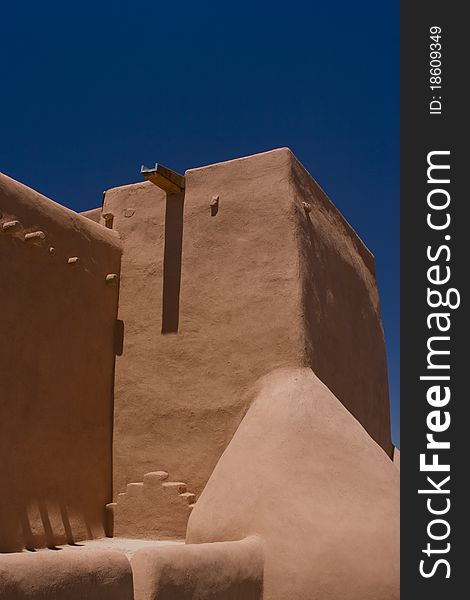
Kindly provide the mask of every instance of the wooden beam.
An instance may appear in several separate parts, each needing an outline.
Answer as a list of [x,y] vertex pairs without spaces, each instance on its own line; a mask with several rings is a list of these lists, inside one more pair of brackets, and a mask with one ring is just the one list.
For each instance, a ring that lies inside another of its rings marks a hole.
[[167,192],[175,194],[183,191],[185,187],[185,177],[160,164],[155,164],[155,168],[148,168],[144,166],[141,167],[141,173],[145,179]]

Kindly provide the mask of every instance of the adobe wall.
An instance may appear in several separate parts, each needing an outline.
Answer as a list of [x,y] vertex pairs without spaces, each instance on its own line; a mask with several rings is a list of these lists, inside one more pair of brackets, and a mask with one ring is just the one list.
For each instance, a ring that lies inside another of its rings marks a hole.
[[[0,482],[0,551],[12,551],[27,547],[51,545],[103,535],[104,505],[111,497],[111,459],[113,395],[114,335],[119,285],[105,282],[106,274],[119,273],[121,248],[117,234],[55,203],[27,187],[0,174],[0,333],[2,342],[0,346]],[[46,237],[39,236],[25,239],[25,234],[42,231]]]
[[[271,600],[301,599],[370,600],[398,600],[400,596],[400,518],[399,473],[394,464],[332,393],[308,367],[274,371],[256,383],[256,397],[208,482],[189,519],[185,548],[192,548],[195,554],[201,545],[259,536],[264,555],[263,598]],[[179,577],[185,581],[189,578],[181,568]],[[136,553],[133,564],[140,558]]]
[[43,551],[35,553],[17,553],[0,556],[0,600],[6,600],[125,600],[134,600],[133,585],[133,577],[130,563],[123,553],[110,550],[96,550],[85,548],[77,548],[72,551],[56,552]]
[[104,225],[104,223],[101,223],[102,219],[101,214],[102,214],[101,207],[81,212],[80,214],[84,217],[85,217],[97,223],[100,223]]
[[[102,212],[113,216],[113,227],[120,233],[124,247],[118,319],[124,322],[124,348],[116,363],[114,430],[114,495],[123,492],[127,483],[142,481],[145,473],[161,469],[168,471],[173,480],[186,482],[190,491],[200,493],[252,400],[250,388],[261,376],[281,367],[310,366],[390,455],[389,411],[383,337],[371,254],[286,148],[275,151],[187,171],[185,195],[168,195],[147,181],[107,191]],[[312,204],[310,213],[305,211],[304,200]]]
[[[290,157],[281,151],[186,172],[186,197],[166,195],[162,190],[147,182],[113,189],[106,192],[103,211],[114,216],[114,226],[122,238],[124,248],[119,309],[119,319],[124,322],[124,352],[116,361],[114,442],[114,494],[123,492],[127,482],[142,481],[144,473],[161,469],[169,472],[171,479],[187,483],[191,492],[200,493],[243,416],[250,399],[243,396],[252,381],[274,368],[302,362],[300,303],[294,213],[286,177]],[[210,201],[219,194],[219,210],[211,217]],[[181,287],[178,301],[180,254],[181,258]],[[164,267],[165,245],[168,259]]]
[[316,182],[292,154],[291,181],[291,195],[308,203],[308,211],[298,219],[298,229],[301,270],[302,301],[307,363],[334,394],[359,421],[377,443],[392,457],[393,447],[391,439],[389,394],[385,344],[375,270],[375,259],[356,233]]

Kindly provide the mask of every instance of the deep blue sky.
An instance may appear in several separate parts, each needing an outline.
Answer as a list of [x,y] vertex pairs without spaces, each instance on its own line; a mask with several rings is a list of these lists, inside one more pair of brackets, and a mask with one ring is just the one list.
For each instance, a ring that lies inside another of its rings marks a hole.
[[394,440],[399,446],[399,0],[307,2],[190,2],[186,1],[43,3],[28,1],[4,4],[0,26],[2,73],[0,101],[0,170],[77,211],[98,206],[104,189],[140,180],[139,165],[159,161],[178,171],[288,145],[328,194],[375,254],[388,354]]

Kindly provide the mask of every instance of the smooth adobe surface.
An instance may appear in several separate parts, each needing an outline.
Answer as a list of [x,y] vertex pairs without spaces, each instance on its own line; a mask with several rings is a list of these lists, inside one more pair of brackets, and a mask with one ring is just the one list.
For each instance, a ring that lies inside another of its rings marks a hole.
[[22,553],[0,556],[0,600],[133,600],[133,583],[132,572],[128,559],[121,552],[90,550],[78,550],[74,552],[52,552],[47,554],[40,552],[35,555]]
[[254,536],[241,541],[181,546],[168,548],[148,548],[137,551],[131,561],[134,578],[135,600],[261,600],[263,596],[263,553],[261,541]]
[[102,219],[101,216],[101,208],[95,208],[81,213],[80,212],[81,216],[85,217],[97,223],[100,223]]
[[[53,202],[14,180],[0,175],[0,279],[3,287],[0,296],[0,337],[5,343],[0,344],[1,401],[0,406],[0,479],[3,483],[0,498],[0,551],[7,552],[29,547],[49,546],[104,535],[104,506],[111,498],[111,459],[114,359],[114,336],[118,297],[118,285],[106,285],[106,274],[119,273],[121,248],[117,234]],[[27,233],[42,232],[43,236],[26,238]],[[3,227],[15,221],[15,227]]]
[[264,600],[320,600],[328,597],[337,600],[399,600],[399,473],[386,454],[310,369],[279,369],[260,380],[254,391],[254,401],[208,482],[191,515],[188,526],[187,543],[196,544],[242,539],[257,534],[262,540],[264,551]]
[[[185,482],[192,493],[199,494],[247,408],[244,392],[255,379],[274,367],[302,361],[299,289],[294,217],[285,179],[289,156],[283,152],[273,153],[187,172],[185,195],[168,195],[150,183],[136,184],[106,191],[103,212],[113,215],[113,226],[120,234],[124,248],[118,317],[125,322],[124,349],[116,361],[114,443],[114,494],[124,492],[128,483],[141,481],[149,471],[164,470],[170,473],[173,480]],[[218,214],[212,217],[210,203],[215,194],[220,194]],[[283,239],[281,254],[275,249]]]
[[[372,255],[287,148],[279,150],[186,172],[183,192],[167,194],[148,182],[108,191],[102,208],[78,216],[6,177],[0,177],[2,278],[12,293],[1,298],[0,315],[9,346],[0,358],[7,369],[1,380],[7,393],[1,429],[2,480],[9,482],[0,507],[1,550],[60,544],[104,535],[105,505],[114,513],[114,533],[131,537],[183,538],[192,506],[185,545],[141,549],[125,541],[122,552],[133,552],[136,600],[223,600],[397,600],[399,592],[398,532],[399,528],[398,474],[390,440],[384,345]],[[118,586],[126,599],[129,592],[128,562],[69,547],[66,551],[45,550],[0,560],[0,593],[9,598],[82,598],[94,583],[104,599]],[[111,499],[111,442],[114,419],[114,503]]]
[[306,362],[391,458],[393,449],[390,428],[390,408],[385,344],[380,309],[380,303],[376,280],[374,257],[331,201],[295,157],[291,155],[291,168],[290,172],[291,194],[307,205],[306,216],[298,219],[298,232],[301,276],[303,328],[305,344]]
[[259,378],[276,368],[311,366],[381,446],[391,455],[388,391],[384,344],[372,255],[288,149],[281,149],[185,172],[185,194],[168,194],[147,182],[107,190],[102,212],[112,216],[113,226],[122,238],[124,249],[118,318],[125,323],[124,348],[116,363],[114,434],[114,495],[125,492],[127,483],[141,483],[146,472],[166,470],[198,496],[250,404],[249,389]]

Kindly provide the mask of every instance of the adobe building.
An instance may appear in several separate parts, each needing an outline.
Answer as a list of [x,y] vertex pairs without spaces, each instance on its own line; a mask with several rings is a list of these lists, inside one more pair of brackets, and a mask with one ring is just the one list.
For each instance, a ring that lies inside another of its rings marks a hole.
[[107,190],[101,207],[78,215],[3,174],[0,178],[1,383],[0,420],[0,599],[99,599],[146,600],[179,599],[308,600],[330,597],[336,600],[387,600],[399,598],[399,476],[391,440],[386,358],[373,256],[321,189],[288,149],[278,150],[190,170],[182,176],[160,165],[142,171],[145,181]]

